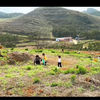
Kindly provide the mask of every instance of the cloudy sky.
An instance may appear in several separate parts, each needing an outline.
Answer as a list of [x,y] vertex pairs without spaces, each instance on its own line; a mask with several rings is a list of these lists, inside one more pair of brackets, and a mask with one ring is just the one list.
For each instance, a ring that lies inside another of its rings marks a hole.
[[[29,12],[34,10],[34,9],[38,7],[0,7],[0,11],[3,12],[9,13],[16,12],[20,12],[25,14]],[[86,10],[88,8],[93,8],[98,10],[99,11],[100,11],[100,7],[63,7],[65,8],[73,10],[80,11],[80,12]]]

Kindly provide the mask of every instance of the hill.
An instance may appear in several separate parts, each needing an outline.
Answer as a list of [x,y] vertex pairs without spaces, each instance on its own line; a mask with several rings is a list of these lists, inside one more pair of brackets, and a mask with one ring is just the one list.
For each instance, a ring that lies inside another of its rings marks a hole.
[[82,12],[89,13],[93,13],[99,11],[93,8],[89,8],[85,11]]
[[100,16],[100,11],[97,10],[93,8],[89,8],[85,11],[82,12],[92,15],[99,16]]
[[0,18],[9,18],[16,17],[19,16],[24,14],[22,13],[8,13],[0,12]]
[[25,35],[34,34],[38,34],[40,36],[46,37],[50,37],[52,32],[52,35],[56,37],[69,36],[76,37],[76,35],[81,34],[84,32],[86,32],[94,30],[99,30],[100,28],[100,19],[99,17],[91,16],[91,15],[80,12],[67,9],[59,7],[40,7],[42,8],[38,8],[31,12],[17,18],[16,18],[11,21],[7,22],[4,24],[0,25],[0,26],[2,29],[2,31],[13,33]]

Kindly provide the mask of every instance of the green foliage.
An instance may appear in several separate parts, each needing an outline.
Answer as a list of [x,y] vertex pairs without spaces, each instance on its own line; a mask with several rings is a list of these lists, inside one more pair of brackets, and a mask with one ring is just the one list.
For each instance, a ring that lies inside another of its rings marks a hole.
[[22,13],[8,13],[0,12],[0,18],[9,18],[16,17],[19,16],[24,14]]
[[71,87],[72,87],[72,83],[68,82],[67,82],[63,85],[68,88]]
[[28,48],[25,48],[26,51],[28,51]]
[[79,66],[77,70],[76,69],[76,74],[84,74],[88,72],[86,68],[82,66]]
[[43,52],[43,50],[41,49],[37,50],[34,51],[36,52]]
[[11,50],[14,50],[14,47],[12,46]]
[[49,73],[50,75],[54,75],[57,74],[53,71],[50,71]]
[[51,86],[52,87],[58,86],[58,84],[56,83],[52,83]]
[[34,78],[33,81],[33,83],[39,83],[41,80],[38,78]]
[[79,65],[77,63],[76,68],[79,68]]
[[59,71],[58,70],[56,66],[55,68],[50,69],[55,72]]
[[76,75],[72,75],[70,78],[72,83],[75,82]]
[[94,86],[92,84],[90,87],[91,91],[94,91]]
[[63,71],[64,74],[68,74],[70,71],[70,69]]
[[[94,30],[99,30],[100,26],[100,19],[96,17],[96,19],[94,16],[88,15],[84,13],[73,11],[64,8],[58,7],[51,7],[43,8],[38,8],[31,12],[19,18],[5,24],[5,26],[3,30],[6,31],[18,34],[27,34],[31,36],[32,33],[34,37],[35,32],[38,30],[37,34],[43,37],[43,36],[47,37],[46,36],[50,37],[51,33],[50,33],[51,31],[54,37],[60,37],[69,36],[76,37],[78,33],[79,35],[81,32],[81,36],[83,33],[83,37],[84,37],[88,38],[90,35],[90,38],[93,37],[91,33],[90,34],[91,30],[96,29]],[[85,32],[86,33],[90,33],[86,36]],[[96,38],[98,35],[99,34],[96,34]],[[18,25],[15,24],[18,23]],[[94,33],[93,31],[92,33]]]
[[100,47],[100,41],[94,41],[96,42],[89,43],[88,46],[88,50],[89,50],[92,51],[90,50],[96,51],[100,51],[99,45]]
[[5,77],[10,78],[12,78],[16,76],[13,74],[6,74]]
[[72,68],[70,68],[69,73],[73,73],[72,74],[76,72],[76,69]]
[[81,85],[78,89],[81,93],[87,89],[84,89]]
[[31,67],[33,66],[29,65],[24,68],[27,70],[31,70],[33,68]]
[[69,51],[66,51],[63,53],[68,54],[69,54]]
[[10,51],[4,50],[3,49],[2,53],[8,53]]
[[88,71],[85,67],[77,65],[76,66],[77,69],[73,68],[68,69],[62,72],[65,74],[71,73],[74,74],[74,73],[77,74],[84,74],[88,72]]

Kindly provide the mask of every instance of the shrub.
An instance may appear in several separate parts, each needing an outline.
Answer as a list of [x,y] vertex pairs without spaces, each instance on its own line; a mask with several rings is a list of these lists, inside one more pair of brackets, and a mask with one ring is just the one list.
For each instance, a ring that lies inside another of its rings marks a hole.
[[11,50],[14,50],[14,47],[12,46]]
[[58,85],[57,83],[53,83],[52,82],[51,87],[54,87]]
[[44,50],[40,49],[39,50],[35,50],[35,52],[42,52]]
[[89,54],[88,58],[92,58],[91,54],[90,56]]
[[70,78],[72,83],[75,82],[76,75],[72,75]]
[[7,50],[3,50],[2,53],[8,53],[8,51]]
[[28,51],[28,48],[25,48],[26,51]]
[[26,66],[27,71],[28,70],[31,70],[32,68],[32,66]]
[[76,70],[76,74],[83,74],[87,73],[87,69],[85,67],[81,66],[80,67],[79,65],[78,70]]
[[70,69],[63,71],[64,74],[68,74],[70,71]]
[[57,53],[53,50],[51,50],[51,53]]
[[38,78],[34,78],[33,81],[33,83],[39,83],[41,80]]
[[76,69],[72,68],[69,70],[69,73],[75,73],[76,71]]
[[55,68],[50,69],[55,72],[59,71],[58,70],[57,67]]
[[68,54],[69,54],[69,51],[66,51],[63,53]]
[[51,75],[55,75],[55,72],[54,71],[50,71],[49,74]]
[[79,68],[79,65],[77,63],[76,68]]

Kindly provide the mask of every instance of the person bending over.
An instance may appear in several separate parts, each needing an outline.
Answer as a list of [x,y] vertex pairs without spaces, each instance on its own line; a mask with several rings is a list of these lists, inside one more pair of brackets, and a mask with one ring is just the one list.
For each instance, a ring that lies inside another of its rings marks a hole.
[[43,60],[38,56],[40,55],[36,55],[35,59],[34,60],[34,65],[40,65],[40,62]]

